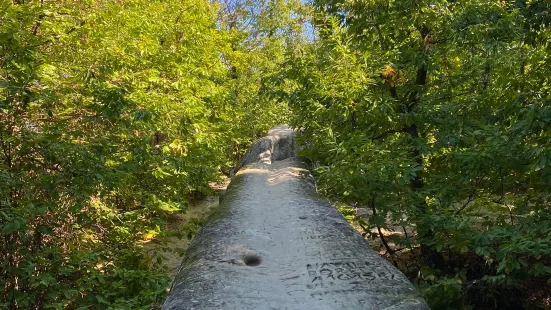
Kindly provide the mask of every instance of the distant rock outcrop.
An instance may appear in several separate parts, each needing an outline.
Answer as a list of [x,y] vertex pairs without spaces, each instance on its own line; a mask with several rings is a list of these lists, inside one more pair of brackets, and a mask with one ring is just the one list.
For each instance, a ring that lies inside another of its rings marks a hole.
[[295,144],[295,131],[287,126],[277,126],[269,131],[267,135],[254,143],[247,151],[239,166],[235,168],[234,173],[235,173],[244,166],[258,162],[267,164],[271,164],[273,162],[283,160],[288,158],[295,157],[296,153]]

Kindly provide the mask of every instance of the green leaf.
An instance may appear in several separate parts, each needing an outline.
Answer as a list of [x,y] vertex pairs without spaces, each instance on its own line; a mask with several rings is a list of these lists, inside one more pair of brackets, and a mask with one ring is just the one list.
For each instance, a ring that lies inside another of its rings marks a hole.
[[19,220],[15,219],[14,219],[3,226],[2,230],[2,234],[7,235],[17,231],[21,228],[21,223]]
[[95,297],[97,301],[101,303],[102,304],[109,304],[108,300],[104,297],[101,295],[96,295]]

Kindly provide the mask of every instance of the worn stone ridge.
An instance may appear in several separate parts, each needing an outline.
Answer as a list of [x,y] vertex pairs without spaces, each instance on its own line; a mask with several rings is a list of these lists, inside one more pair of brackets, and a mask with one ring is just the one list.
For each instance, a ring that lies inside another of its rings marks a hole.
[[293,157],[296,155],[295,144],[295,131],[285,125],[278,126],[270,130],[267,135],[254,143],[247,151],[243,159],[235,171],[236,172],[243,167],[250,164],[259,162],[269,164],[276,161]]
[[344,309],[427,310],[428,306],[405,276],[369,247],[365,239],[351,227],[337,210],[317,194],[312,178],[303,162],[287,151],[279,152],[278,145],[290,150],[294,142],[280,138],[288,134],[287,129],[278,129],[278,138],[266,139],[264,152],[259,148],[249,155],[259,159],[254,162],[247,162],[233,179],[217,211],[193,241],[187,252],[167,299],[163,306],[163,310],[190,309],[314,309],[319,310]]

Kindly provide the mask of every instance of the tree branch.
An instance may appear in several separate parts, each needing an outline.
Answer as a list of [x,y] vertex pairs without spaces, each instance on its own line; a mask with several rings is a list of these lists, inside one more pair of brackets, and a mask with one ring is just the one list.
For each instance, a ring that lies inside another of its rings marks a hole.
[[391,134],[398,133],[403,133],[406,131],[403,129],[399,129],[401,130],[390,130],[382,133],[376,136],[371,138],[371,140],[377,140],[385,137]]

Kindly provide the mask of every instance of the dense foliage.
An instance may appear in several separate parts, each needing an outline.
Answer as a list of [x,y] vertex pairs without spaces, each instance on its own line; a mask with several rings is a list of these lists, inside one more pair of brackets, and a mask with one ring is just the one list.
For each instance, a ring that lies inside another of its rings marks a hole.
[[[367,237],[380,238],[387,256],[415,282],[434,309],[550,309],[551,289],[551,79],[551,3],[539,0],[317,0],[308,5],[298,0],[202,0],[48,1],[0,0],[0,283],[0,309],[148,309],[159,305],[169,282],[158,255],[141,247],[144,240],[175,233],[162,230],[164,221],[171,213],[185,211],[189,197],[208,190],[208,184],[229,173],[250,142],[273,125],[290,121],[301,133],[305,156],[313,161],[320,190],[334,200],[369,211],[369,217],[353,217]],[[383,234],[401,226],[405,234]]]
[[[221,12],[222,4],[202,0],[58,1],[14,1],[0,0],[0,284],[0,309],[149,309],[160,302],[169,284],[165,271],[160,268],[160,257],[141,248],[142,241],[163,233],[160,227],[168,214],[185,210],[188,198],[194,193],[208,191],[208,184],[227,172],[253,138],[286,118],[286,105],[262,95],[262,78],[282,60],[285,34],[280,31],[269,40],[258,36],[255,46],[250,45],[251,35],[243,30],[227,28]],[[265,18],[258,21],[257,32],[263,30]]]
[[314,22],[320,36],[313,45],[303,47],[290,56],[284,83],[289,91],[285,94],[296,116],[293,124],[300,129],[307,148],[304,154],[316,163],[320,188],[329,196],[351,205],[369,209],[371,217],[358,219],[367,233],[402,226],[415,231],[398,239],[383,241],[387,253],[419,286],[434,309],[533,309],[550,307],[551,275],[551,220],[549,190],[551,182],[551,114],[550,3],[543,1],[494,1],[480,0],[458,1],[433,0],[413,1],[358,1],[314,0],[318,13]]

